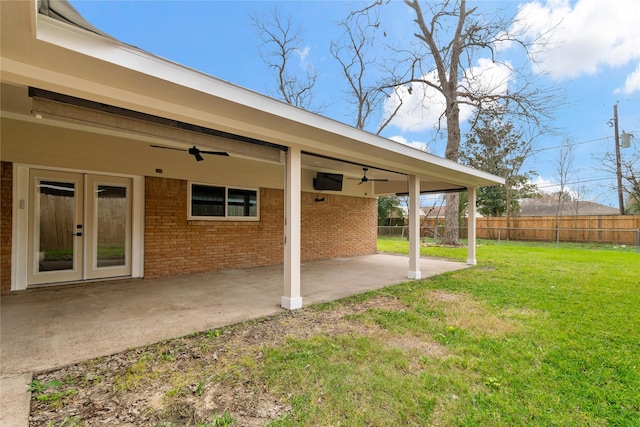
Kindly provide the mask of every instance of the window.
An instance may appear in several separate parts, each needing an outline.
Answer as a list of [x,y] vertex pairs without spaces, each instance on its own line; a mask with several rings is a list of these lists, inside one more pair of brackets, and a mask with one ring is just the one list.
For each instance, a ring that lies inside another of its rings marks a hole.
[[254,189],[241,189],[201,184],[191,183],[189,188],[190,190],[190,204],[189,217],[195,219],[211,219],[258,220],[258,191]]

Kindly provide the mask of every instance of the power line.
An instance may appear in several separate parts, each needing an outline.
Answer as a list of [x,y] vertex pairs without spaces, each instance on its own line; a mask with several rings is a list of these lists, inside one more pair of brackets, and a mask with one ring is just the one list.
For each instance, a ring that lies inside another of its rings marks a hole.
[[550,150],[557,149],[569,146],[573,146],[585,144],[609,139],[612,137],[602,137],[604,138],[592,139],[594,140],[585,141],[574,143],[566,144],[559,146],[549,147],[533,150],[531,152],[532,154],[538,152]]
[[[532,150],[531,153],[534,154],[539,152],[557,149],[569,146],[575,146],[580,145],[606,140],[613,138],[613,136],[607,136],[609,137],[604,137],[591,140],[572,143],[565,144],[558,146],[548,147]],[[635,133],[639,133],[640,131],[636,130],[628,132],[624,132],[633,134]]]
[[[565,183],[563,185],[582,184],[580,183],[590,182],[603,181],[613,179],[610,177],[608,178],[596,178],[571,182]],[[562,184],[556,183],[558,184],[553,184],[537,185],[538,188],[542,188],[555,187],[559,186]]]

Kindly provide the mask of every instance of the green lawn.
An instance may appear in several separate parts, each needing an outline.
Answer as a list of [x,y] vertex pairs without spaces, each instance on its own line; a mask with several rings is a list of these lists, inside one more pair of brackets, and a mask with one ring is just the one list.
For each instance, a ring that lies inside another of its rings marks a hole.
[[[77,408],[89,407],[101,392],[121,403],[165,390],[162,407],[148,408],[145,416],[156,421],[139,425],[191,425],[209,426],[242,425],[242,414],[232,408],[278,403],[283,410],[269,426],[640,426],[640,255],[632,251],[556,248],[552,246],[481,242],[477,252],[479,266],[423,280],[410,282],[355,297],[161,343],[118,356],[130,364],[120,372],[103,360],[103,371],[89,372],[101,362],[86,362],[75,375],[37,378],[44,383],[54,378],[72,390],[57,390],[58,400],[50,405],[76,417]],[[182,418],[175,415],[197,407],[202,400],[212,402],[222,398],[235,403],[198,417]],[[423,255],[466,260],[466,248],[433,247],[423,247]],[[380,251],[408,252],[406,240],[379,240]],[[31,410],[49,396],[35,395]],[[80,413],[77,425],[93,422]]]
[[[499,246],[482,244],[478,248],[479,265],[474,268],[387,289],[381,293],[398,297],[406,307],[400,310],[372,309],[356,317],[361,321],[379,325],[392,336],[435,341],[446,349],[446,356],[415,356],[415,352],[399,349],[380,339],[354,334],[328,339],[322,336],[290,340],[285,347],[267,349],[265,362],[255,369],[258,376],[267,376],[271,385],[290,397],[295,411],[291,416],[272,425],[453,425],[485,426],[544,425],[640,425],[640,255],[635,253],[503,244]],[[426,247],[422,254],[466,260],[466,248]],[[408,252],[408,242],[380,240],[378,249],[393,252]]]
[[[545,425],[640,425],[640,255],[628,249],[607,247],[603,250],[557,249],[552,245],[530,245],[504,242],[499,247],[492,242],[480,242],[478,249],[479,267],[420,282],[420,288],[433,288],[471,295],[474,299],[485,302],[496,313],[522,313],[522,326],[519,332],[496,338],[465,335],[451,344],[465,361],[464,372],[497,382],[495,386],[466,394],[459,414],[450,414],[453,423],[473,425],[523,425],[531,423]],[[466,259],[466,248],[425,247],[423,255],[440,256],[461,260]],[[379,240],[379,250],[407,252],[408,243],[389,240]],[[419,292],[413,291],[402,297],[415,307],[420,303]],[[453,375],[446,375],[450,387]]]

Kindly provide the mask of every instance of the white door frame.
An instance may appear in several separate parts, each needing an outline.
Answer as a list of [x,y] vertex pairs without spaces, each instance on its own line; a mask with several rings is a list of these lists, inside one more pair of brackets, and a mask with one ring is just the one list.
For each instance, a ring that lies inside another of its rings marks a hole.
[[31,169],[36,169],[99,175],[110,177],[123,177],[132,179],[131,243],[131,277],[144,277],[144,176],[108,173],[97,171],[50,167],[40,165],[14,164],[13,183],[12,245],[12,274],[11,287],[12,291],[26,290],[28,285],[29,251],[29,237],[30,185],[29,178]]

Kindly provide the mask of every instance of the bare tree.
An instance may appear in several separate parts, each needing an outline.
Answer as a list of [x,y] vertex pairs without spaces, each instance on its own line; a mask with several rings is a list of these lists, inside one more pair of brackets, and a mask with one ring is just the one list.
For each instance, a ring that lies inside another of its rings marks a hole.
[[[627,209],[633,213],[640,210],[640,153],[636,151],[630,154],[622,153],[620,161],[620,168],[623,186],[623,192],[626,196],[626,203]],[[615,176],[617,173],[617,162],[615,154],[608,152],[600,160],[601,163],[599,169]],[[614,188],[617,192],[617,187]]]
[[[581,183],[579,179],[573,182],[572,187],[572,197],[570,203],[571,212],[573,213],[573,228],[578,230],[579,226],[578,214],[579,216],[581,202],[583,201],[587,193],[587,188],[586,184]],[[558,227],[558,225],[555,226]],[[575,230],[574,233],[575,236]]]
[[[522,47],[526,53],[533,42],[526,43],[524,37],[513,33],[514,21],[497,15],[489,16],[480,14],[477,7],[468,9],[466,0],[443,0],[437,3],[425,2],[425,11],[418,0],[403,0],[415,17],[416,30],[414,34],[419,43],[415,47],[404,50],[398,48],[395,53],[403,53],[404,57],[395,66],[395,87],[410,87],[417,84],[441,94],[445,102],[443,117],[446,121],[447,142],[444,155],[447,159],[458,161],[461,134],[460,125],[460,105],[468,105],[478,110],[488,108],[495,109],[497,103],[504,108],[502,114],[511,116],[534,128],[541,128],[553,114],[554,100],[553,93],[538,86],[531,72],[515,68],[508,62],[500,63],[497,58],[498,46],[504,43],[511,43]],[[459,245],[459,206],[457,193],[447,194],[444,244]],[[508,81],[503,81],[481,84],[483,70],[474,67],[474,62],[482,55],[489,56],[493,62],[509,69],[511,76]],[[378,0],[371,6],[382,5],[382,1]],[[505,91],[508,82],[509,89]]]
[[568,183],[573,173],[573,164],[575,157],[574,147],[568,138],[562,145],[556,159],[556,178],[558,179],[560,187],[557,195],[556,222],[556,227],[558,227],[559,221],[559,216],[561,216],[563,211],[565,201],[571,201],[571,198],[566,189]]
[[379,12],[377,8],[367,7],[363,9],[351,12],[347,18],[337,24],[343,29],[342,38],[331,43],[330,52],[339,64],[342,73],[347,83],[347,101],[354,107],[354,126],[360,129],[365,129],[372,118],[377,116],[386,98],[391,97],[396,97],[395,109],[378,123],[375,133],[379,134],[391,121],[400,109],[402,105],[402,98],[392,89],[394,85],[389,85],[382,80],[375,77],[380,74],[377,69],[379,62],[377,56],[373,53],[380,27]]
[[354,126],[360,129],[364,129],[372,114],[378,111],[381,101],[379,94],[378,85],[366,82],[367,67],[375,66],[375,59],[369,56],[370,49],[373,45],[375,38],[375,30],[379,24],[376,18],[372,22],[368,13],[366,14],[352,14],[338,24],[343,30],[343,37],[338,41],[332,41],[330,48],[331,55],[337,60],[348,85],[347,100],[355,109]]
[[313,89],[319,75],[310,64],[298,66],[304,62],[304,58],[308,52],[304,46],[302,35],[299,29],[292,26],[291,17],[282,17],[278,9],[274,8],[269,15],[254,15],[250,16],[252,23],[262,40],[260,54],[263,60],[275,73],[277,84],[276,97],[281,99],[285,102],[307,110],[319,112],[324,108],[314,106]]

